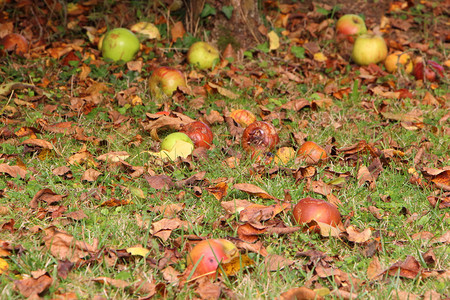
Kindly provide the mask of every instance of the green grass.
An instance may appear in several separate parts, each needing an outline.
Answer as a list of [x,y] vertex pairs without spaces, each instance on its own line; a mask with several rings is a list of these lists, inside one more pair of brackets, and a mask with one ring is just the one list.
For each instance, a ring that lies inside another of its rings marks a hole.
[[[295,204],[299,199],[309,196],[322,199],[326,197],[310,190],[308,179],[297,181],[292,173],[302,166],[292,161],[276,170],[276,164],[263,165],[251,160],[224,123],[213,124],[214,144],[206,159],[158,163],[146,152],[160,147],[141,126],[146,114],[160,111],[159,103],[152,103],[146,80],[151,70],[144,68],[141,73],[127,71],[126,65],[96,64],[90,58],[82,62],[92,69],[87,81],[79,81],[80,66],[61,66],[59,61],[52,58],[22,58],[7,56],[0,60],[0,84],[12,82],[41,83],[43,78],[51,80],[42,98],[35,100],[36,91],[22,88],[0,96],[3,126],[16,132],[24,126],[38,129],[35,137],[51,142],[55,150],[45,157],[39,147],[33,149],[20,143],[31,137],[0,137],[0,163],[25,166],[34,178],[14,178],[0,172],[0,227],[12,219],[15,223],[13,232],[0,228],[0,239],[25,249],[20,255],[14,252],[2,257],[10,267],[0,275],[0,299],[23,299],[22,295],[13,288],[15,280],[29,278],[33,271],[46,270],[54,282],[42,296],[51,300],[61,294],[74,292],[80,300],[101,295],[109,299],[134,299],[144,295],[129,288],[119,288],[94,282],[93,278],[104,277],[124,280],[131,285],[146,279],[163,286],[169,299],[189,299],[198,297],[195,283],[176,285],[168,280],[163,271],[169,265],[181,274],[186,268],[186,252],[190,236],[234,239],[238,238],[239,214],[226,215],[218,200],[205,189],[219,179],[230,182],[228,193],[222,200],[244,199],[257,204],[270,205],[277,202],[256,197],[232,188],[234,183],[251,183],[282,200],[287,189]],[[426,92],[445,99],[448,89],[443,81],[434,91],[427,86],[415,89],[415,99],[385,99],[370,93],[368,89],[396,78],[391,76],[380,78],[375,82],[363,82],[355,77],[355,66],[348,66],[341,71],[329,72],[322,67],[312,68],[301,59],[287,60],[254,50],[252,57],[236,64],[236,74],[250,78],[255,85],[240,89],[227,74],[231,69],[227,67],[214,75],[203,72],[203,80],[189,79],[189,85],[200,87],[212,81],[240,96],[233,100],[217,93],[206,94],[204,106],[195,110],[188,104],[198,96],[184,95],[185,99],[167,100],[168,109],[176,109],[193,118],[201,118],[216,109],[222,116],[225,110],[248,109],[261,119],[263,106],[271,112],[281,113],[272,120],[280,135],[280,145],[299,148],[291,134],[302,133],[322,146],[329,146],[335,153],[327,163],[315,167],[317,172],[310,180],[328,183],[339,175],[330,176],[329,170],[350,174],[344,185],[332,193],[343,203],[338,207],[345,221],[361,230],[372,229],[371,240],[380,242],[375,253],[384,269],[410,255],[414,256],[424,269],[448,271],[450,258],[447,244],[412,238],[414,234],[428,231],[439,237],[449,230],[448,209],[432,208],[427,199],[436,189],[410,184],[410,169],[441,168],[449,165],[449,150],[448,122],[440,125],[439,121],[448,111],[448,105],[430,106],[420,103]],[[361,299],[387,299],[399,291],[422,295],[430,289],[448,298],[448,281],[434,277],[409,279],[385,275],[371,282],[366,274],[373,257],[368,254],[368,243],[353,243],[344,238],[328,238],[315,234],[298,231],[290,234],[264,234],[257,237],[268,252],[292,260],[292,264],[274,271],[268,270],[267,261],[262,255],[239,249],[255,261],[254,265],[239,271],[237,275],[215,282],[222,285],[222,298],[255,299],[273,299],[290,289],[303,286],[328,291],[326,299],[339,299],[334,293],[344,285]],[[44,230],[51,226],[65,231],[77,240],[92,244],[98,239],[99,258],[73,268],[65,279],[58,275],[58,260],[44,245]],[[125,161],[133,166],[144,167],[147,173],[168,175],[175,182],[206,170],[205,181],[194,183],[202,192],[200,198],[191,186],[159,190],[153,189],[142,175],[135,178],[122,166],[97,160],[97,156],[114,151],[126,151],[131,155]],[[359,187],[357,175],[361,166],[369,166],[374,158],[365,151],[350,159],[337,150],[355,144],[363,140],[380,150],[395,149],[404,152],[404,157],[387,158],[372,190],[365,184]],[[341,100],[327,94],[333,103],[329,108],[306,107],[300,111],[279,111],[279,106],[296,99],[320,100],[327,80],[334,80],[340,88],[350,87],[352,92]],[[186,205],[176,216],[190,225],[187,229],[175,228],[166,241],[152,235],[152,224],[166,218],[153,207],[178,203]],[[72,108],[74,97],[86,97],[86,89],[95,82],[105,83],[108,88],[101,103],[85,114]],[[424,125],[416,130],[408,130],[397,121],[384,119],[377,111],[383,104],[390,113],[405,114],[414,110],[421,110]],[[42,119],[49,124],[69,121],[99,142],[81,141],[71,134],[53,133],[41,127]],[[326,257],[320,264],[347,273],[351,280],[318,276],[314,262],[300,253],[316,250]],[[30,208],[30,200],[44,187],[66,197],[51,207],[42,201],[36,209]],[[299,82],[283,79],[279,69],[299,68],[297,75],[305,69],[324,78]],[[143,100],[144,105],[120,107],[115,95],[131,87],[136,87],[135,94]],[[69,164],[68,159],[84,146],[96,163]],[[78,221],[51,213],[58,207],[68,213],[82,210],[87,217]],[[150,250],[147,258],[125,255],[124,249],[138,245]],[[274,218],[281,225],[296,226],[288,209]],[[102,173],[94,182],[82,181],[82,176],[89,167]],[[79,30],[71,33],[58,32],[46,37],[50,39],[60,35],[66,39],[85,38]],[[73,178],[54,175],[52,171],[60,166],[69,166]],[[129,119],[118,124],[112,122],[108,114],[116,110]],[[111,207],[101,205],[112,198],[131,201],[127,205]],[[182,52],[174,51],[165,58],[169,64],[182,62]],[[222,163],[231,156],[239,156],[242,160],[236,168],[230,168]],[[433,249],[436,264],[427,265],[420,255]],[[255,87],[274,83],[272,89],[265,88],[261,95],[254,97]],[[426,149],[423,159],[417,165],[414,161],[417,153],[424,144]],[[370,205],[380,209],[382,219],[377,219],[369,210]],[[319,40],[328,45],[327,54],[335,52],[334,43]],[[21,104],[16,99],[35,103],[34,108]],[[52,113],[43,109],[49,104],[58,106]],[[92,23],[103,23],[96,10]],[[289,45],[283,45],[276,53],[286,53]],[[179,67],[187,74],[192,68],[183,64]],[[25,16],[15,11],[11,16],[19,19]],[[142,143],[133,144],[137,135],[142,136]],[[410,13],[416,17],[422,13],[417,8]],[[159,130],[160,138],[171,130]],[[95,53],[88,44],[83,51]],[[125,257],[114,259],[118,251]],[[113,8],[110,2],[104,12]],[[154,57],[155,51],[143,57]]]

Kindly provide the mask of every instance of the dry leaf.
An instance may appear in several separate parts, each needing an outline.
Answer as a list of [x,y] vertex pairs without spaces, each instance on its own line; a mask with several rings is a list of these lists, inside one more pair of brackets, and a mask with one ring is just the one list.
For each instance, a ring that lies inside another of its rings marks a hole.
[[305,287],[300,287],[298,288],[293,288],[281,294],[279,298],[281,300],[320,300],[324,298],[320,296],[314,291]]
[[345,229],[348,235],[348,240],[355,243],[363,243],[367,241],[371,238],[372,233],[370,228],[366,228],[364,231],[360,232],[353,226],[351,225]]
[[273,199],[275,200],[278,199],[272,196],[262,189],[252,184],[244,183],[240,184],[234,184],[233,187],[234,188],[249,194],[254,195],[263,199]]
[[49,275],[45,274],[37,278],[30,278],[19,280],[14,281],[14,288],[17,290],[25,297],[37,296],[47,290],[53,283],[53,279]]

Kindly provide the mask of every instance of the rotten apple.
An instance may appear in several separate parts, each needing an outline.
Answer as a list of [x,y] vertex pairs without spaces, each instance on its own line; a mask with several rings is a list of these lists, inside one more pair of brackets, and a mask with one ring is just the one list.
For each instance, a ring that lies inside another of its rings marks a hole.
[[184,126],[183,125],[181,132],[185,133],[193,142],[196,148],[202,147],[207,149],[211,148],[213,140],[213,133],[210,127],[205,123],[201,121],[195,121]]
[[231,242],[225,239],[208,239],[200,242],[196,245],[193,248],[190,252],[187,257],[187,265],[195,268],[194,277],[205,275],[216,275],[220,262],[226,261],[238,255],[238,250],[236,246]]
[[3,37],[0,41],[0,45],[4,49],[0,49],[0,55],[1,54],[3,54],[1,52],[12,53],[21,56],[28,52],[29,48],[29,44],[27,40],[23,35],[15,33],[10,33]]
[[241,143],[243,148],[246,152],[254,154],[271,151],[277,145],[279,141],[279,137],[277,132],[274,126],[270,123],[263,121],[257,121],[252,123],[244,130]]

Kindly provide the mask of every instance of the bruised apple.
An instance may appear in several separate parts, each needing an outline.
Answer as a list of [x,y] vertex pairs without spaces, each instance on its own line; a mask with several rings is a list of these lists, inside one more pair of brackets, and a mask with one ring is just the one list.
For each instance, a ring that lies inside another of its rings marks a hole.
[[159,99],[165,95],[170,97],[176,91],[179,86],[185,87],[186,83],[185,78],[183,73],[177,69],[170,67],[166,67],[165,66],[156,68],[149,79],[149,90],[151,94],[154,98]]
[[297,155],[303,159],[304,159],[307,164],[316,164],[320,162],[321,161],[326,161],[328,158],[326,151],[320,146],[314,142],[312,141],[307,141],[298,149],[297,154]]
[[213,134],[211,128],[205,123],[201,121],[195,121],[186,125],[182,128],[181,132],[185,133],[193,142],[196,148],[202,147],[208,149],[211,147],[213,140]]
[[295,206],[293,210],[293,216],[295,221],[300,225],[304,225],[308,226],[308,231],[320,232],[319,228],[316,224],[312,225],[308,224],[313,221],[317,222],[324,223],[333,227],[337,227],[341,222],[341,216],[339,211],[336,206],[326,201],[309,197],[300,200]]
[[209,240],[204,240],[195,245],[188,255],[187,258],[187,265],[195,268],[194,277],[205,275],[212,275],[216,274],[220,262],[226,261],[234,257],[238,254],[238,250],[235,245],[231,242],[225,239],[207,239]]

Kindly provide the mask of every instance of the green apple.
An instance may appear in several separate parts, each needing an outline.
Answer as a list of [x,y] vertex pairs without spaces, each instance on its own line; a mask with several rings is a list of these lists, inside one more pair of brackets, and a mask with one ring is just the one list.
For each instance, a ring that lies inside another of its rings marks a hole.
[[180,71],[174,68],[168,67],[157,67],[153,72],[149,80],[149,91],[153,98],[158,99],[162,98],[164,95],[171,96],[175,90],[180,86],[186,87],[186,83],[184,74]]
[[187,56],[188,63],[202,70],[211,68],[219,62],[219,51],[215,47],[210,44],[206,42],[197,42],[192,44],[188,51]]
[[180,132],[174,132],[165,137],[161,143],[161,150],[165,150],[170,152],[176,143],[176,142],[180,140],[189,143],[190,143],[193,148],[194,144],[190,138],[189,137],[189,136],[184,133]]
[[367,29],[364,21],[360,16],[353,14],[347,14],[338,19],[336,26],[337,33],[345,35],[358,35],[363,34],[367,32]]
[[103,58],[108,59],[115,61],[121,61],[126,62],[131,61],[139,50],[140,46],[140,43],[137,37],[129,30],[125,28],[115,28],[108,32],[107,32],[102,41],[101,48]]
[[353,61],[359,65],[368,65],[372,63],[376,64],[382,61],[386,58],[388,51],[386,44],[384,40],[381,36],[370,34],[363,34],[358,37],[355,42],[353,47],[352,56]]

